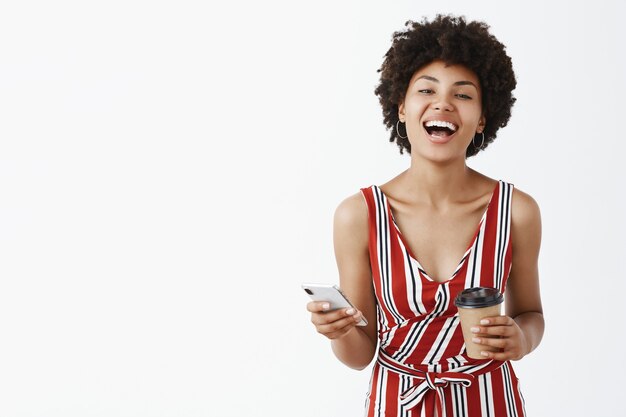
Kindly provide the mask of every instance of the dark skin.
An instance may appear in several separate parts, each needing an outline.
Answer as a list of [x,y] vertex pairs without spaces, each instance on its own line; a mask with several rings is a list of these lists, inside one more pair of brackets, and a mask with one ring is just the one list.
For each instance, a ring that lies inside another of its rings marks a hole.
[[[482,113],[480,84],[476,74],[461,65],[446,66],[440,61],[434,61],[416,72],[411,79],[405,98],[398,106],[400,120],[404,123],[411,146],[411,167],[380,187],[388,198],[395,218],[413,254],[419,254],[420,262],[433,280],[444,281],[450,277],[463,253],[494,189],[495,181],[467,167],[464,155],[475,133],[480,133],[487,122]],[[327,312],[323,302],[310,302],[307,306],[317,331],[330,339],[334,353],[347,366],[357,369],[364,369],[375,356],[377,344],[375,302],[368,249],[368,220],[367,207],[362,195],[357,192],[343,201],[336,210],[334,221],[334,247],[342,290],[356,307],[356,311],[342,310]],[[487,318],[475,330],[476,342],[488,348],[481,353],[486,357],[501,360],[519,360],[538,346],[545,330],[539,289],[538,260],[541,237],[541,220],[538,205],[532,197],[516,188],[513,193],[511,212],[511,236],[513,248],[512,268],[507,282],[505,315]],[[424,127],[425,120],[444,120],[457,126],[454,135],[445,139],[430,136]],[[366,327],[355,327],[362,315],[370,322]]]

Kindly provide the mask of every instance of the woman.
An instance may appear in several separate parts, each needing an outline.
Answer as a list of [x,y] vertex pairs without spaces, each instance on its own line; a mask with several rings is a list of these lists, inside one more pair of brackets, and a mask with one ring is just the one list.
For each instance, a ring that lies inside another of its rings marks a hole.
[[[357,309],[328,310],[328,303],[312,302],[307,305],[318,332],[330,339],[335,356],[349,367],[362,370],[376,357],[366,403],[366,416],[525,416],[523,400],[511,362],[520,359],[536,349],[543,335],[544,323],[540,298],[537,263],[541,236],[540,211],[531,196],[503,181],[496,181],[466,166],[466,159],[485,149],[495,139],[497,130],[509,121],[516,81],[505,47],[488,32],[488,26],[481,22],[466,22],[464,18],[438,15],[433,21],[407,22],[406,30],[395,33],[381,69],[381,81],[375,91],[382,105],[385,123],[392,131],[390,140],[411,154],[410,167],[383,185],[364,188],[338,205],[334,220],[334,243],[341,288]],[[482,360],[467,357],[454,298],[462,289],[478,286],[498,288],[505,296],[505,315],[485,319],[474,329],[474,341],[484,347]],[[370,323],[364,327],[355,327],[362,315]]]

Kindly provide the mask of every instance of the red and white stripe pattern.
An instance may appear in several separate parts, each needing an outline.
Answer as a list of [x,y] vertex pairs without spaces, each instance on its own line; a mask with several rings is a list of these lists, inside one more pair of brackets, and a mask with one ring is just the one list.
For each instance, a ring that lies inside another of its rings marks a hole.
[[523,401],[516,376],[510,363],[505,362],[469,359],[466,355],[457,309],[453,302],[456,294],[466,288],[480,286],[497,288],[503,293],[511,266],[512,253],[510,223],[510,207],[513,185],[499,180],[488,205],[464,254],[452,276],[444,282],[434,281],[423,268],[406,243],[396,223],[386,197],[376,185],[360,189],[367,203],[369,215],[369,250],[378,315],[379,356],[372,373],[366,404],[366,417],[393,416],[433,416],[436,410],[439,417],[469,416],[474,417],[525,417]]

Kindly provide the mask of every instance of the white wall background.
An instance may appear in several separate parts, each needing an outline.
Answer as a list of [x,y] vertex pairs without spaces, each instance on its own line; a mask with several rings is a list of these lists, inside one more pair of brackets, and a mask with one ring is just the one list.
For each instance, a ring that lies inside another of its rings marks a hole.
[[362,187],[382,183],[405,169],[409,162],[388,139],[373,88],[393,31],[404,28],[404,21],[445,11],[488,22],[511,56],[519,79],[512,119],[489,150],[468,164],[494,178],[506,179],[535,197],[542,209],[544,232],[540,268],[547,329],[541,347],[516,365],[530,416],[625,415],[621,387],[625,331],[622,300],[626,290],[623,261],[626,250],[624,135],[626,7],[619,1],[432,2],[404,1],[228,2],[127,0],[123,1],[3,1],[0,5],[0,416],[361,416],[370,371],[355,372],[340,364],[310,324],[301,281],[338,282],[332,244],[332,215],[339,202]]

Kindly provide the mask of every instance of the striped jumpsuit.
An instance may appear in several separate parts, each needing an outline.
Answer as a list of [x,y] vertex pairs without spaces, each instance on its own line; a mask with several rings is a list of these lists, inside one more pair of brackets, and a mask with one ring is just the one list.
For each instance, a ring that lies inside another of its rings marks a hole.
[[453,302],[456,294],[464,289],[478,286],[498,288],[503,293],[511,267],[512,253],[510,222],[513,185],[499,180],[471,241],[451,278],[443,282],[437,282],[427,275],[406,243],[396,223],[386,197],[376,185],[360,189],[367,203],[369,218],[369,252],[377,307],[379,351],[372,373],[366,401],[366,417],[433,417],[520,417],[525,416],[524,401],[511,362],[467,358],[457,309]]

